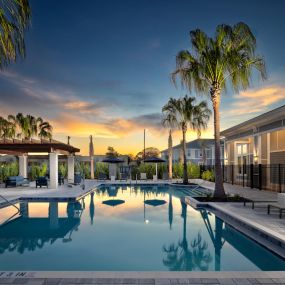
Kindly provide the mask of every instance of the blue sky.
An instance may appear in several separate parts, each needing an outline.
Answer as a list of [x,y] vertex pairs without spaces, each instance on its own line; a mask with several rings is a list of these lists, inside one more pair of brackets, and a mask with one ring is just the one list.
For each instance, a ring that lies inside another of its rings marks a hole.
[[[222,23],[233,24],[240,21],[246,22],[252,29],[257,38],[258,52],[265,57],[269,77],[266,82],[253,81],[251,89],[240,94],[227,93],[222,99],[222,128],[225,128],[285,103],[284,80],[285,58],[284,53],[285,39],[284,35],[285,19],[283,15],[285,7],[285,1],[205,1],[113,0],[102,1],[88,0],[81,1],[65,0],[57,1],[53,0],[43,1],[32,0],[32,25],[26,35],[27,56],[1,73],[0,79],[1,89],[1,114],[21,112],[42,116],[54,124],[54,137],[64,141],[67,135],[71,135],[73,144],[78,145],[85,154],[90,133],[95,137],[95,152],[103,153],[110,144],[122,152],[138,152],[142,147],[143,127],[148,128],[147,144],[161,149],[167,146],[167,132],[160,128],[160,110],[170,97],[178,97],[186,94],[186,90],[177,89],[172,85],[169,75],[175,67],[175,55],[182,49],[190,49],[188,31],[199,28],[212,35],[217,25]],[[212,137],[212,122],[203,137]],[[175,135],[175,144],[180,141],[180,133]],[[188,139],[195,139],[195,135],[189,132]]]

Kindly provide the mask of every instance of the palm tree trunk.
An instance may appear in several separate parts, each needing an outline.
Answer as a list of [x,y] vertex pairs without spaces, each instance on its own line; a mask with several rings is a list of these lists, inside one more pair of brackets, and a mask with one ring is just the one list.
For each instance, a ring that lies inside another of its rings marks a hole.
[[169,175],[169,179],[172,179],[172,162],[173,156],[172,141],[172,134],[170,129],[169,133],[168,146],[168,159]]
[[214,127],[215,149],[215,184],[214,197],[221,198],[225,197],[226,195],[224,190],[222,174],[221,160],[220,135],[220,115],[219,111],[220,105],[220,89],[215,87],[211,90],[211,98],[213,106],[214,114]]
[[187,168],[186,151],[186,128],[184,127],[182,128],[183,138],[183,184],[188,184],[188,179]]

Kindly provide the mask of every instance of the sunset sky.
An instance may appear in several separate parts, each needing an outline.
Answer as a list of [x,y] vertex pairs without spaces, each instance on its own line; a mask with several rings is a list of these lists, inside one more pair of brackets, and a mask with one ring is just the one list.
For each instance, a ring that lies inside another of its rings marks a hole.
[[[167,147],[167,132],[161,125],[161,109],[170,97],[179,97],[187,94],[186,90],[176,89],[170,81],[170,73],[175,69],[175,55],[182,49],[190,48],[188,31],[199,28],[212,35],[217,25],[222,23],[233,24],[240,21],[246,22],[252,29],[257,38],[258,52],[265,57],[269,79],[264,82],[253,80],[251,89],[239,94],[229,93],[223,94],[221,112],[221,128],[226,128],[274,108],[285,104],[285,90],[284,75],[285,67],[284,38],[285,16],[285,1],[220,1],[120,0],[84,0],[80,1],[64,0],[53,0],[45,1],[31,0],[32,24],[26,35],[26,58],[11,65],[0,73],[0,110],[2,116],[22,112],[40,116],[51,122],[54,127],[54,138],[65,142],[67,135],[71,136],[71,143],[80,148],[82,154],[87,154],[88,136],[93,135],[96,154],[106,153],[107,146],[112,146],[121,153],[136,153],[143,148],[143,128],[148,129],[146,145],[157,147],[162,150]],[[213,137],[212,120],[208,130],[203,133],[202,137]],[[180,141],[180,133],[175,133],[174,144]],[[196,139],[196,134],[189,132],[188,139]]]

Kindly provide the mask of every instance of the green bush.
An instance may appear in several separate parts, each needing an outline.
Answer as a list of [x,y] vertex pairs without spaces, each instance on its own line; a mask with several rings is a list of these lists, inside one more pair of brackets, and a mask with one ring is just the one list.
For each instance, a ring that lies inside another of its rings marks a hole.
[[0,179],[1,181],[5,181],[9,176],[17,176],[19,173],[19,166],[17,162],[12,162],[10,163],[4,163],[0,165]]
[[99,173],[103,173],[107,175],[108,177],[109,173],[109,168],[107,163],[100,162],[96,162],[94,166],[94,176],[97,180],[99,176]]
[[215,181],[215,175],[213,170],[207,170],[203,172],[202,175],[202,179],[205,180],[213,182]]
[[30,171],[28,175],[29,177],[32,181],[36,179],[38,177],[46,176],[47,172],[47,164],[45,163],[40,164],[42,165],[35,164],[33,163],[30,167]]
[[188,163],[187,166],[187,170],[188,178],[192,179],[196,179],[200,178],[200,166],[192,163]]
[[175,163],[174,165],[173,163],[173,178],[178,179],[183,177],[183,164],[179,163]]
[[67,164],[65,163],[60,163],[59,166],[59,173],[60,173],[62,177],[67,178],[67,171],[68,173]]

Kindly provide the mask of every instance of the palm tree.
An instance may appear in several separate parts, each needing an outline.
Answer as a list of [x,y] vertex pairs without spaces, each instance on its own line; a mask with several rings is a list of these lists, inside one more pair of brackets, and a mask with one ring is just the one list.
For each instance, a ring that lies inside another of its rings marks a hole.
[[0,0],[0,31],[1,29],[0,38],[0,69],[2,69],[6,66],[11,62],[15,62],[18,57],[25,57],[24,31],[28,26],[30,22],[30,18],[31,14],[28,0]]
[[263,59],[256,54],[256,40],[250,29],[246,24],[242,22],[232,26],[226,25],[219,25],[216,29],[216,33],[214,37],[209,37],[202,31],[197,29],[190,32],[190,36],[192,47],[192,51],[184,50],[179,52],[176,58],[176,69],[172,74],[173,81],[176,86],[176,78],[179,77],[181,82],[182,87],[186,87],[190,92],[194,90],[198,93],[209,94],[211,99],[214,112],[215,161],[215,186],[214,197],[225,197],[225,192],[223,186],[220,153],[220,116],[219,109],[220,107],[221,93],[225,91],[226,87],[230,87],[236,92],[244,90],[250,86],[250,80],[254,69],[258,71],[262,79],[266,79],[265,63]]
[[169,128],[168,146],[168,161],[169,175],[169,179],[172,179],[172,164],[173,156],[172,139],[172,132],[171,128],[173,124],[173,118],[171,114],[167,114],[162,120],[162,123],[164,126]]
[[15,128],[14,124],[5,119],[6,118],[0,117],[0,137],[5,139],[8,138],[13,138],[15,135]]
[[162,111],[164,114],[165,118],[172,118],[167,120],[173,128],[177,128],[182,130],[183,152],[183,183],[186,184],[188,183],[187,165],[186,154],[186,133],[189,126],[194,132],[195,130],[200,137],[201,130],[207,128],[207,123],[210,117],[211,111],[209,110],[205,101],[195,104],[195,98],[190,97],[186,96],[180,99],[170,98],[167,104],[163,106]]
[[42,118],[37,118],[38,128],[38,134],[37,134],[41,139],[46,138],[51,139],[52,137],[52,132],[53,128],[49,122],[45,121],[44,122]]
[[21,113],[18,113],[16,116],[12,115],[8,115],[8,121],[12,123],[15,127],[16,131],[16,136],[19,138],[30,139],[35,136],[37,136],[41,138],[51,138],[52,136],[52,129],[53,129],[49,122],[44,121],[41,117],[37,118],[29,114],[25,116]]

